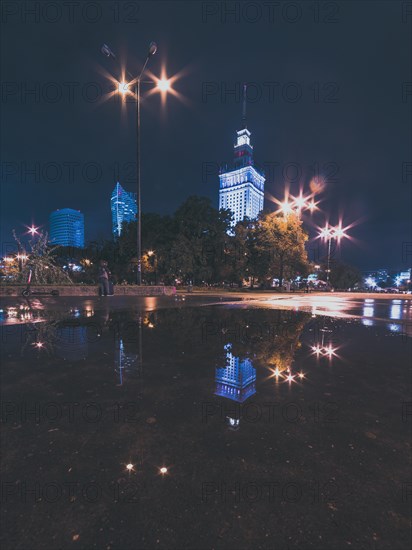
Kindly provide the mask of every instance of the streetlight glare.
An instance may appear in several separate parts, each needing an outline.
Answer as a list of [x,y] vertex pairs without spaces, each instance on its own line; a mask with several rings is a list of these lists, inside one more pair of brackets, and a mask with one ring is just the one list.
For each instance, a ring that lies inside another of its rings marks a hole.
[[280,210],[284,215],[289,214],[294,211],[293,210],[292,206],[286,199],[284,202],[280,204]]
[[345,230],[341,227],[340,226],[336,228],[335,227],[333,236],[339,240],[344,237],[346,236]]
[[312,213],[316,208],[317,210],[317,203],[313,200],[308,204],[308,208]]
[[158,89],[162,92],[166,92],[170,90],[171,84],[170,80],[168,79],[162,78],[157,81],[157,85]]
[[331,235],[332,237],[332,229],[327,226],[326,226],[320,231],[319,235],[321,238],[325,238],[325,239],[330,237]]
[[129,92],[129,84],[126,82],[123,81],[118,83],[118,92],[124,95]]
[[294,202],[296,206],[299,210],[304,208],[307,206],[306,201],[306,200],[301,194],[300,196],[295,198],[294,201]]
[[28,227],[28,233],[29,233],[33,236],[37,234],[38,234],[38,230],[39,228],[32,225],[33,226]]

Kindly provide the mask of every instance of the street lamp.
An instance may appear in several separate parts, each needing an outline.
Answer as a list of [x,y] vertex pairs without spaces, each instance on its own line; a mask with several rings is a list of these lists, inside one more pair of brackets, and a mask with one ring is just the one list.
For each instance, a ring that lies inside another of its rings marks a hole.
[[38,230],[39,228],[32,225],[33,226],[27,227],[28,229],[28,233],[30,233],[32,237],[33,236],[39,233]]
[[282,213],[286,217],[293,213],[301,217],[302,211],[309,210],[311,214],[318,208],[317,205],[318,204],[313,198],[309,203],[310,196],[303,196],[303,193],[301,192],[298,197],[291,197],[291,202],[286,195],[284,202],[280,202],[275,199],[275,200],[280,206],[278,212]]
[[280,209],[278,210],[283,213],[285,217],[293,212],[293,208],[291,203],[288,202],[288,200],[286,200],[280,204]]
[[319,237],[323,239],[328,243],[327,262],[327,282],[329,285],[330,267],[331,245],[333,239],[336,239],[339,243],[342,238],[347,236],[344,229],[342,227],[340,223],[337,227],[332,227],[327,224],[319,233]]
[[[141,80],[150,58],[157,52],[157,44],[151,41],[148,51],[145,62],[137,78],[132,79],[134,86],[134,92],[136,96],[136,171],[137,203],[137,281],[137,285],[141,285],[142,281],[141,242],[141,190],[140,167],[140,88]],[[109,58],[116,59],[115,55],[111,49],[106,43],[101,48],[102,54]],[[118,83],[118,92],[124,95],[130,91],[128,83],[123,81]],[[158,87],[161,91],[165,91],[170,88],[170,83],[165,78],[157,82]]]
[[170,88],[171,85],[170,80],[164,78],[160,79],[159,79],[157,83],[157,86],[161,92],[166,92],[171,89]]

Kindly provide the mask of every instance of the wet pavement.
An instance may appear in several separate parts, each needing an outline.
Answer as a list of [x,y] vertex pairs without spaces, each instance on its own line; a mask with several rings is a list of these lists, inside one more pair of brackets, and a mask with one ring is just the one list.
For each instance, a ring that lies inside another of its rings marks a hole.
[[324,297],[262,298],[250,301],[232,297],[178,295],[174,298],[83,298],[4,299],[0,311],[2,335],[2,548],[188,549],[407,549],[411,541],[410,519],[411,381],[410,373],[412,302],[402,297],[391,299]]

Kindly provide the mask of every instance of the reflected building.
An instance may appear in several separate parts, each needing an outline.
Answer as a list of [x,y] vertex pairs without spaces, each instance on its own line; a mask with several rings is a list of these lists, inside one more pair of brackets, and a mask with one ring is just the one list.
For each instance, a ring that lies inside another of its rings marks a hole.
[[119,378],[119,384],[122,385],[124,381],[124,376],[127,372],[128,375],[133,375],[139,374],[139,353],[133,353],[127,350],[124,343],[123,338],[116,338],[115,361],[115,371]]
[[216,384],[215,395],[233,400],[241,404],[256,393],[256,371],[250,359],[244,359],[242,360],[231,353],[232,347],[230,343],[225,346],[227,366],[222,368],[216,368],[215,379]]

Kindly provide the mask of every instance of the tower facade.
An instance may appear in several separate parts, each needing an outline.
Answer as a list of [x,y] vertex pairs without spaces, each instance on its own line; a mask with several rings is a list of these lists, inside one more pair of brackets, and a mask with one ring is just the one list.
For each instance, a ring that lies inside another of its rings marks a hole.
[[51,244],[70,247],[84,248],[84,216],[80,211],[67,208],[54,211],[50,214],[49,221],[50,229],[49,240]]
[[233,216],[232,221],[232,227],[240,221],[247,217],[251,219],[255,219],[263,208],[264,200],[264,190],[265,178],[264,174],[255,168],[253,158],[253,147],[250,142],[251,132],[247,129],[246,118],[246,85],[244,88],[244,97],[242,123],[243,128],[237,132],[237,138],[234,148],[234,159],[232,170],[222,171],[219,176],[220,181],[219,198],[219,209],[227,209],[231,211]]
[[114,238],[121,236],[123,222],[130,222],[136,220],[137,212],[137,204],[136,195],[137,194],[125,191],[118,181],[111,195],[112,230]]

